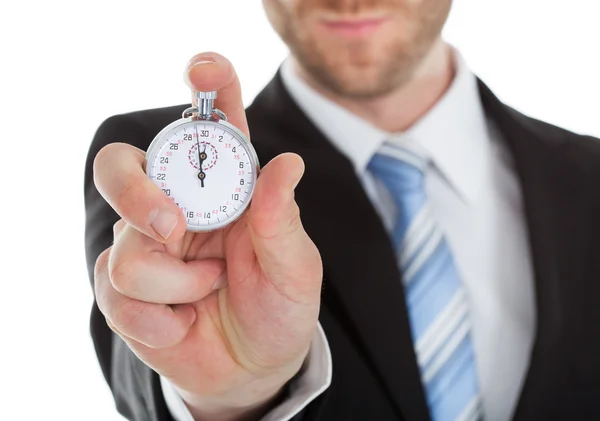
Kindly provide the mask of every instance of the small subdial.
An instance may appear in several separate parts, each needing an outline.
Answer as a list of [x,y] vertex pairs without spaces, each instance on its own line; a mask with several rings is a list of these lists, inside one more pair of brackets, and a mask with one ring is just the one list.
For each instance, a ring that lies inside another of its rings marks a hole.
[[188,153],[189,162],[196,170],[200,171],[199,162],[199,155],[205,153],[207,158],[203,159],[202,170],[205,171],[209,170],[214,167],[217,162],[218,158],[218,153],[215,147],[211,143],[205,142],[200,142],[200,154],[198,151],[198,144],[193,144]]

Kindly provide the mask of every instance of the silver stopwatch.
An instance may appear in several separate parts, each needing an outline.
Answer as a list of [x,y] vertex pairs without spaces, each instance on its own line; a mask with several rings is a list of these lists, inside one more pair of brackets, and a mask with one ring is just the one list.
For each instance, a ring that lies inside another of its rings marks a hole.
[[259,170],[259,162],[255,151],[247,137],[237,128],[228,122],[225,113],[213,107],[217,92],[197,92],[198,106],[186,109],[183,113],[182,118],[170,124],[160,131],[149,146],[146,156],[146,172],[149,178],[180,207],[187,221],[188,231],[212,231],[230,224],[242,215],[252,198]]

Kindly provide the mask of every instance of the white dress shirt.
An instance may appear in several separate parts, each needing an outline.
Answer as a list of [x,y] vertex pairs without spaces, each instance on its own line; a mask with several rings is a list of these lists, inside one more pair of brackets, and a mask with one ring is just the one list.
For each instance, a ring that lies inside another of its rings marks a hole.
[[[433,213],[449,244],[468,296],[474,349],[485,421],[505,421],[510,419],[515,408],[529,363],[536,325],[533,275],[520,187],[509,156],[497,130],[487,121],[479,96],[477,81],[460,54],[454,50],[456,75],[449,89],[429,112],[404,133],[386,133],[317,93],[297,75],[290,60],[284,62],[281,71],[284,86],[315,126],[353,163],[360,180],[387,228],[391,230],[397,211],[390,194],[366,169],[370,159],[384,141],[414,143],[427,153],[433,164],[427,171],[425,186]],[[319,326],[301,374],[293,383],[291,397],[266,415],[264,421],[287,421],[330,386],[332,361],[325,335]],[[169,382],[161,378],[162,387],[169,409],[177,421],[194,421],[186,407]]]

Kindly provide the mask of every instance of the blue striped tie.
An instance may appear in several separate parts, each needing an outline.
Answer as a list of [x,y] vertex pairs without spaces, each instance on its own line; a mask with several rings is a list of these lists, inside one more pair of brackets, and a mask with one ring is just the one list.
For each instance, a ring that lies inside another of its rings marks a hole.
[[472,421],[481,419],[481,407],[475,362],[470,333],[470,325],[466,295],[447,243],[440,229],[434,222],[424,188],[424,170],[429,162],[415,148],[401,147],[386,141],[370,161],[368,168],[388,189],[398,209],[398,215],[391,236],[397,253],[398,263],[402,273],[414,345],[421,374],[421,378],[433,421]]

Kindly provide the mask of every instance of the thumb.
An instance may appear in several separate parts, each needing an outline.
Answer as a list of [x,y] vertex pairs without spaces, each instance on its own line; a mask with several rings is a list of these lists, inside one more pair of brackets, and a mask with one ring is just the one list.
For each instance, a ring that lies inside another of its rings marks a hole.
[[259,265],[265,277],[279,292],[295,302],[315,304],[320,298],[320,288],[322,277],[322,263],[318,250],[302,226],[299,209],[294,199],[294,190],[304,172],[304,163],[301,157],[292,153],[284,153],[271,160],[261,171],[250,208],[248,221],[251,237]]

